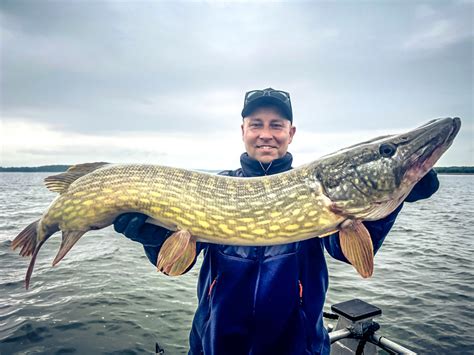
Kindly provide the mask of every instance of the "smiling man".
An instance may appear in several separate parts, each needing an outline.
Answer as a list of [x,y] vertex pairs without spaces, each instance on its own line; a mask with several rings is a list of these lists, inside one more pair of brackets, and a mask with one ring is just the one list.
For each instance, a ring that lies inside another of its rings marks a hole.
[[[314,238],[299,242],[273,246],[249,247],[198,243],[198,253],[202,251],[204,255],[198,282],[198,303],[189,340],[190,354],[274,354],[328,354],[330,350],[328,334],[323,324],[323,307],[328,286],[328,272],[324,255],[324,249],[334,258],[347,262],[341,251],[338,232],[326,238]],[[287,150],[295,134],[290,96],[287,92],[267,88],[248,92],[245,96],[241,129],[246,152],[241,155],[241,168],[223,171],[221,175],[241,177],[254,177],[285,172],[292,168],[292,156]],[[160,247],[171,231],[144,222],[148,216],[133,213],[119,216],[114,224],[115,230],[143,244],[148,257],[155,266]],[[370,233],[375,252],[380,248],[402,206],[382,220],[363,223]],[[411,201],[431,196],[439,187],[435,172],[430,172],[415,187],[405,201]]]
[[252,96],[258,95],[260,91],[252,92],[247,95],[247,104],[244,108],[242,115],[244,117],[242,127],[242,135],[247,154],[254,159],[262,163],[268,164],[276,159],[281,158],[286,155],[288,146],[292,141],[296,129],[292,124],[292,116],[291,107],[289,103],[289,94],[273,90],[273,95],[281,95],[283,99],[287,94],[288,96],[288,106],[278,99],[276,102],[274,97],[261,96],[251,101]]

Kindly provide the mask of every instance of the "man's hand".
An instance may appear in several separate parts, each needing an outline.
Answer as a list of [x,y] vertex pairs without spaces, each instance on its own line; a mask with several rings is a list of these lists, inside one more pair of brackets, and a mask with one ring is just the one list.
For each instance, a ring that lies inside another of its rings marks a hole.
[[422,199],[426,199],[430,197],[438,190],[439,186],[439,181],[436,172],[432,169],[415,185],[405,200],[407,202],[414,202]]
[[139,213],[126,213],[117,217],[114,222],[114,228],[116,232],[124,234],[127,238],[140,243],[146,246],[150,246],[157,247],[161,246],[165,239],[169,236],[170,232],[168,229],[144,222],[148,219],[147,215]]

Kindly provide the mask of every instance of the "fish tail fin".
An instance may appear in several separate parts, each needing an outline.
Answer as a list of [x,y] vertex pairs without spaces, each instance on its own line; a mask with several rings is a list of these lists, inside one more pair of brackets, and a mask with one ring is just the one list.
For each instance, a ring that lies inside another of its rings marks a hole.
[[36,220],[30,224],[19,233],[17,237],[12,241],[11,248],[14,250],[21,247],[20,253],[19,254],[24,257],[29,256],[33,254],[36,248],[37,242],[37,233],[38,227],[40,220]]
[[38,231],[40,220],[36,220],[25,228],[12,242],[11,246],[13,250],[21,247],[20,254],[22,257],[28,256],[32,256],[30,262],[25,278],[25,288],[28,289],[29,287],[30,281],[34,267],[37,255],[41,247],[50,235],[46,235],[38,244]]
[[36,246],[32,254],[32,258],[31,258],[30,262],[25,278],[25,286],[26,290],[28,290],[32,274],[37,256],[40,249],[46,240],[47,239],[44,239]]

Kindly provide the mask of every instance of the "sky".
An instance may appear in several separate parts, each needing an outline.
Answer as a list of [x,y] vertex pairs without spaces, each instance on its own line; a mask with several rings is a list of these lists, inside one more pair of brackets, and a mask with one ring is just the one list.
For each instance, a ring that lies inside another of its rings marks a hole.
[[271,87],[290,92],[294,114],[295,138],[289,149],[297,166],[352,144],[384,134],[400,133],[440,117],[461,117],[463,126],[452,147],[438,162],[438,166],[474,165],[473,75],[474,31],[474,1],[349,1],[101,1],[1,0],[0,5],[0,166],[29,166],[107,161],[117,163],[149,163],[196,169],[236,169],[244,149],[240,129],[243,100],[246,91]]

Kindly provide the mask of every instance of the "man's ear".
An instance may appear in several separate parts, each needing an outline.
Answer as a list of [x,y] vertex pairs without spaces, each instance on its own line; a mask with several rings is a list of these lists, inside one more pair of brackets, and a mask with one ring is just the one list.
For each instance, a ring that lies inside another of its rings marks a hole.
[[242,137],[242,141],[244,138],[244,121],[241,125]]
[[294,136],[296,132],[296,128],[295,126],[291,126],[290,129],[290,138],[289,143],[291,143]]

